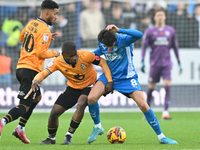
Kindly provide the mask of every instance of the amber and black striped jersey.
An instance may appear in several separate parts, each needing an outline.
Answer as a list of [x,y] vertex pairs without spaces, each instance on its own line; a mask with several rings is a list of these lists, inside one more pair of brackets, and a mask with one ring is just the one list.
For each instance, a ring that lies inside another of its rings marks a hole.
[[48,51],[48,48],[51,42],[51,38],[52,38],[51,32],[48,27],[47,23],[43,20],[39,18],[36,20],[30,21],[26,26],[21,33],[19,38],[20,42],[23,42],[21,49],[20,57],[18,61],[17,68],[26,68],[34,70],[40,72],[42,71],[45,59],[55,57],[56,53],[55,51]]
[[[46,69],[50,74],[57,70],[59,70],[68,80],[67,85],[73,88],[78,89],[82,89],[92,84],[94,84],[97,78],[97,74],[93,67],[93,63],[99,61],[100,63],[100,58],[99,56],[95,56],[95,54],[88,51],[77,50],[78,56],[78,60],[74,68],[72,66],[65,62],[65,61],[62,55],[56,58],[50,63],[48,65]],[[96,63],[97,65],[99,64],[97,63]]]

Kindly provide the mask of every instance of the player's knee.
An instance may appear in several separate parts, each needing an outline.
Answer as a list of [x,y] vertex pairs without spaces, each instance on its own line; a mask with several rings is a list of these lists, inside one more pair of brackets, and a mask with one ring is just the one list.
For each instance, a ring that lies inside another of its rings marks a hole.
[[94,104],[99,100],[94,96],[90,96],[89,94],[88,99],[88,103],[90,104]]
[[33,101],[33,103],[39,103],[42,97],[41,95],[37,96]]
[[149,109],[149,107],[147,103],[145,101],[143,104],[142,102],[139,106],[140,110],[143,112],[147,112]]
[[54,120],[58,118],[60,116],[60,112],[56,111],[52,109],[52,110],[50,114],[50,118]]
[[83,98],[82,100],[78,102],[77,107],[77,111],[79,112],[83,112],[85,109],[87,105],[87,97]]

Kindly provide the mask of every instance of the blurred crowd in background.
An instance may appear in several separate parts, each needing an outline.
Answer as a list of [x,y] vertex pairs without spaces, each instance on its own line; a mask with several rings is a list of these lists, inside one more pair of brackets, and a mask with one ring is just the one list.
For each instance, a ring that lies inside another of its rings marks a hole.
[[[198,48],[200,45],[199,39],[200,5],[190,1],[186,3],[178,3],[175,0],[174,4],[169,4],[164,0],[148,1],[145,3],[130,2],[103,0],[85,0],[68,3],[64,4],[60,4],[60,7],[56,23],[49,27],[52,33],[57,32],[58,35],[49,47],[54,48],[61,47],[63,42],[69,40],[75,42],[78,48],[97,48],[97,36],[100,30],[104,28],[109,24],[115,24],[118,28],[135,29],[139,30],[144,33],[146,29],[154,25],[154,21],[153,17],[154,11],[160,8],[165,8],[167,17],[166,24],[175,28],[179,43],[180,48]],[[18,38],[23,28],[29,21],[35,19],[40,16],[40,6],[30,5],[32,6],[5,6],[0,4],[0,57],[5,56],[11,59],[13,62],[6,66],[12,68],[10,70],[3,67],[1,66],[7,64],[1,61],[9,61],[6,59],[0,59],[0,78],[1,81],[3,75],[7,76],[4,78],[10,78],[12,73],[12,82],[7,82],[7,84],[17,83],[15,76],[15,70],[20,53],[20,44]],[[141,39],[134,44],[134,47],[140,49],[141,45]],[[1,71],[1,67],[5,69]],[[8,80],[3,79],[4,82]],[[1,85],[4,83],[0,81]]]

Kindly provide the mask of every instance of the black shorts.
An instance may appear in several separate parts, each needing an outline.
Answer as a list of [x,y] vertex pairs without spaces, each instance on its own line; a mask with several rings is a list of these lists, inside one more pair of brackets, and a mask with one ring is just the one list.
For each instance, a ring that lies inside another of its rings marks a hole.
[[20,86],[18,96],[19,99],[22,100],[27,100],[31,102],[38,96],[41,95],[40,89],[34,92],[33,92],[31,87],[32,83],[32,81],[38,72],[30,69],[22,68],[20,68],[16,70],[16,75],[18,82],[19,80]]
[[83,89],[79,90],[81,89],[75,89],[68,86],[64,92],[60,94],[55,103],[56,104],[61,105],[63,107],[67,110],[72,107],[77,103],[78,99],[81,95],[86,95],[88,96],[90,92],[91,88],[92,87],[87,87]]

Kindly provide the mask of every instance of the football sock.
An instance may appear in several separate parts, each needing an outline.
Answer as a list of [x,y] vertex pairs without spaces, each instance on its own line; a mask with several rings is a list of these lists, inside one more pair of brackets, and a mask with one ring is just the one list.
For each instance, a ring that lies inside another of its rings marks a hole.
[[7,123],[11,122],[17,119],[25,113],[26,113],[26,109],[25,106],[21,105],[19,105],[11,109],[8,113],[4,118],[5,119]]
[[57,138],[55,137],[53,137],[49,136],[49,139],[54,140]]
[[66,134],[66,135],[70,135],[72,138],[73,134],[68,131]]
[[24,127],[32,113],[34,108],[35,108],[38,103],[32,103],[27,112],[20,117],[19,125],[23,127]]
[[2,123],[4,127],[7,123],[6,119],[4,118],[2,118]]
[[99,105],[97,101],[95,104],[89,104],[88,102],[88,104],[90,115],[91,116],[93,120],[95,125],[100,123],[100,118]]
[[95,124],[95,127],[99,127],[97,128],[101,129],[101,123],[97,124]]
[[170,103],[170,86],[164,86],[166,93],[165,97],[164,110],[168,110]]
[[163,111],[162,115],[165,116],[165,115],[169,115],[169,112],[165,110],[166,111]]
[[149,106],[150,106],[152,98],[152,92],[155,90],[153,88],[149,88],[147,92],[147,102]]
[[18,128],[19,132],[24,132],[25,131],[25,127],[20,125],[18,125]]
[[151,108],[146,112],[144,112],[144,114],[146,118],[146,119],[150,125],[156,133],[158,135],[162,133],[159,123],[154,113]]
[[50,138],[54,138],[56,136],[57,128],[58,127],[54,128],[48,126],[49,139]]
[[158,135],[158,139],[160,140],[164,137],[166,136],[162,133]]
[[80,122],[75,120],[72,116],[72,118],[70,124],[70,126],[68,130],[69,133],[74,134],[74,133],[80,124]]

